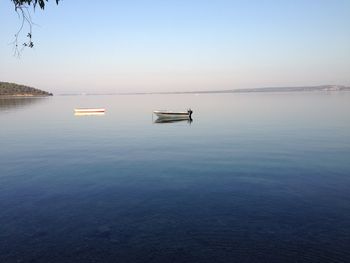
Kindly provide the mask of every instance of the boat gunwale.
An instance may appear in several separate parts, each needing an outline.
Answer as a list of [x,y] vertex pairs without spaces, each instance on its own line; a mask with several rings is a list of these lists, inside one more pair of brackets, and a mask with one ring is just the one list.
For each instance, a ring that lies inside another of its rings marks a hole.
[[189,112],[182,112],[166,111],[153,111],[154,114],[159,115],[164,115],[179,116],[188,116],[189,114]]
[[105,112],[105,109],[103,108],[75,108],[74,111],[77,112]]

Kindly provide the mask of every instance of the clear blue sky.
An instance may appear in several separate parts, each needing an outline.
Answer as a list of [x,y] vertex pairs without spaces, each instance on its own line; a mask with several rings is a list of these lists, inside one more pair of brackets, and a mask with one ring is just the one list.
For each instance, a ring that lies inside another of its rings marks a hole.
[[32,17],[37,26],[33,28],[35,49],[25,49],[20,60],[13,57],[10,43],[20,24],[11,0],[0,0],[0,80],[27,84],[56,93],[77,92],[116,92],[139,91],[199,90],[259,87],[329,84],[341,84],[350,85],[350,0],[284,0],[266,1],[262,0],[250,1],[203,0],[145,1],[100,1],[64,0],[57,6],[51,0],[45,11],[36,10]]

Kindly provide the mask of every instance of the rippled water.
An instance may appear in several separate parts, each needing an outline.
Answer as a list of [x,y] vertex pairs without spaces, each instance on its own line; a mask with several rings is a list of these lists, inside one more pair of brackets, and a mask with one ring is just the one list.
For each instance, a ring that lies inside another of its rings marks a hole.
[[[333,93],[303,93],[190,95],[69,96],[58,96],[40,99],[0,99],[0,262],[350,262],[350,92]],[[193,121],[157,123],[152,111],[156,109],[184,110],[190,106],[194,111]],[[105,107],[107,111],[104,116],[74,116],[74,107]]]

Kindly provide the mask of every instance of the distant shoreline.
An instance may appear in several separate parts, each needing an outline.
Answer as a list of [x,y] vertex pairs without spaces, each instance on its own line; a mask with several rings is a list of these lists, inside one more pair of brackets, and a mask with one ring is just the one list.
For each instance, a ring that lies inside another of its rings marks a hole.
[[241,89],[219,90],[195,91],[181,91],[159,92],[131,92],[109,93],[85,93],[63,94],[57,94],[63,96],[86,95],[149,95],[186,94],[216,94],[239,93],[266,93],[289,92],[331,92],[346,91],[350,91],[350,87],[346,86],[338,85],[323,85],[319,86],[310,86],[288,87],[271,87],[255,88]]
[[1,82],[0,80],[0,97],[3,98],[8,97],[12,98],[16,97],[20,97],[24,98],[29,97],[40,97],[53,96],[53,94],[46,91],[45,91],[31,87],[24,85],[13,83],[5,82]]
[[27,94],[24,94],[20,95],[0,95],[1,100],[2,99],[7,98],[44,98],[52,96],[53,95],[37,95]]

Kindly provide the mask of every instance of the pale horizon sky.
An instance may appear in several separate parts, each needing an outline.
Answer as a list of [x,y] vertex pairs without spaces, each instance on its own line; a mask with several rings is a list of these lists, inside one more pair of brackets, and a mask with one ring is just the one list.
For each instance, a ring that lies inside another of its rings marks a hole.
[[[68,1],[62,0],[57,7],[51,0],[44,11],[38,9],[31,14],[34,23],[33,34],[34,48],[24,50],[20,59],[14,57],[11,42],[21,23],[10,0],[0,0],[0,81],[17,82],[55,93],[94,92],[98,93],[111,92],[187,91],[284,86],[296,86],[330,84],[350,85],[350,1],[345,0],[245,1],[222,0],[214,1],[193,0],[161,1]],[[22,31],[23,41],[28,29]]]

